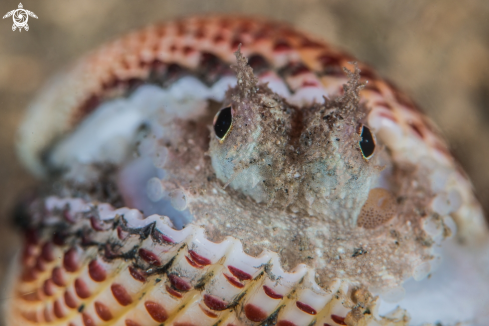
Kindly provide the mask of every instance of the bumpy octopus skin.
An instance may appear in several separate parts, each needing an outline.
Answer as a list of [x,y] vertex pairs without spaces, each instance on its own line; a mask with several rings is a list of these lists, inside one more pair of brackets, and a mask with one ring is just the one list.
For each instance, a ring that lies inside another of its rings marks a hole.
[[27,238],[11,290],[13,298],[7,302],[7,325],[263,325],[409,325],[408,314],[400,308],[385,317],[378,314],[379,294],[395,296],[407,279],[421,280],[433,271],[439,256],[436,249],[450,237],[467,246],[477,246],[488,238],[484,217],[468,181],[430,121],[404,94],[378,76],[372,69],[315,38],[282,24],[252,18],[214,16],[189,18],[150,27],[128,35],[93,52],[51,83],[32,105],[19,134],[19,153],[27,167],[49,180],[36,195],[22,203],[17,216]]

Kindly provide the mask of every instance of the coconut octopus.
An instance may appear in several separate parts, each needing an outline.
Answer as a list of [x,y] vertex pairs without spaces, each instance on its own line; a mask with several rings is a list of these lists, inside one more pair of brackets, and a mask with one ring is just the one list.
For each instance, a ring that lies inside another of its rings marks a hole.
[[126,36],[96,50],[52,81],[33,103],[20,130],[18,148],[25,166],[45,180],[33,194],[21,201],[15,217],[25,236],[24,248],[12,270],[5,315],[6,325],[133,326],[275,325],[286,326],[489,325],[489,286],[488,229],[467,177],[454,160],[435,126],[405,95],[363,63],[317,39],[287,25],[254,18],[226,16],[200,16],[152,26]]

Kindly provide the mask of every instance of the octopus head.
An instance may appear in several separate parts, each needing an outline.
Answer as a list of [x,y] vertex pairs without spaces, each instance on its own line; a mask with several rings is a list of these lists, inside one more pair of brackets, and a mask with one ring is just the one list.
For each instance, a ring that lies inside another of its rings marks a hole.
[[294,111],[281,97],[274,93],[265,85],[258,85],[257,78],[253,75],[253,71],[247,64],[247,59],[237,53],[238,63],[236,67],[238,85],[228,91],[223,108],[216,114],[213,124],[213,135],[210,146],[210,154],[212,158],[212,165],[218,178],[224,182],[252,197],[259,202],[265,201],[269,198],[270,193],[285,189],[286,185],[281,184],[277,179],[284,169],[287,156],[287,147],[290,142],[290,135],[292,130],[291,117]]
[[329,212],[334,214],[351,211],[353,220],[357,219],[362,202],[366,201],[370,191],[381,175],[381,157],[387,155],[377,148],[375,139],[366,122],[367,107],[360,103],[358,94],[363,86],[360,82],[358,69],[354,72],[347,71],[350,80],[344,87],[344,95],[331,99],[324,98],[323,102],[301,107],[291,105],[286,99],[275,93],[266,85],[260,84],[243,56],[238,50],[236,70],[238,83],[236,87],[229,90],[222,108],[214,118],[210,149],[212,165],[217,176],[224,184],[251,197],[256,201],[294,210],[304,210],[312,214]]

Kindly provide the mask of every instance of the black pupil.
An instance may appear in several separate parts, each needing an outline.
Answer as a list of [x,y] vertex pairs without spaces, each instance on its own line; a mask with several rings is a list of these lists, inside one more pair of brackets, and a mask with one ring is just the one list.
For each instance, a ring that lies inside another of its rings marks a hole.
[[218,115],[214,125],[214,130],[218,138],[222,139],[230,129],[232,122],[232,118],[231,107],[227,107],[222,109],[221,109]]
[[360,144],[360,147],[365,158],[367,158],[371,157],[373,153],[375,148],[375,144],[370,129],[364,126],[363,125]]

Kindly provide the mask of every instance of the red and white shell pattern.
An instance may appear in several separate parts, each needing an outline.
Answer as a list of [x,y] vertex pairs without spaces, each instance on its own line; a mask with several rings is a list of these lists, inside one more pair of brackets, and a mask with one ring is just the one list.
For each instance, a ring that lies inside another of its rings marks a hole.
[[[173,229],[170,220],[157,215],[144,218],[138,210],[125,208],[113,209],[110,205],[102,204],[95,208],[79,199],[61,199],[51,196],[45,203],[44,219],[53,224],[61,220],[70,222],[70,228],[54,234],[51,239],[39,238],[39,233],[32,229],[26,236],[26,244],[22,256],[22,275],[14,290],[15,298],[11,301],[7,321],[7,325],[123,325],[127,326],[168,324],[175,325],[244,325],[248,324],[307,325],[316,322],[322,325],[404,325],[408,318],[401,309],[389,317],[379,317],[376,311],[377,300],[365,292],[337,279],[322,288],[316,284],[314,270],[302,264],[287,273],[282,269],[276,253],[265,251],[255,258],[245,254],[239,240],[229,237],[220,243],[213,243],[206,239],[203,228],[191,225],[180,231]],[[88,228],[97,231],[81,243],[73,238],[85,233]],[[111,240],[122,241],[123,246],[113,247],[108,244]]]
[[[7,325],[121,325],[130,326],[161,325],[276,325],[285,326],[318,324],[326,326],[349,325],[408,325],[409,319],[404,311],[398,310],[388,317],[377,314],[377,299],[359,284],[352,284],[345,280],[335,279],[328,284],[317,285],[314,269],[302,264],[287,273],[282,269],[278,254],[264,250],[257,258],[245,254],[239,239],[228,237],[220,243],[208,241],[201,226],[193,222],[182,230],[175,230],[168,218],[155,215],[145,217],[137,210],[129,208],[114,208],[108,204],[51,196],[29,204],[28,210],[35,225],[43,225],[44,229],[28,230],[21,264],[22,276],[13,287],[14,300],[9,303]],[[209,81],[208,98],[221,102],[223,96],[212,87],[223,78],[232,75],[232,71],[215,62],[215,57],[228,66],[235,62],[234,53],[241,43],[241,53],[248,58],[259,53],[273,68],[257,76],[261,82],[284,82],[283,95],[291,104],[302,105],[340,94],[347,79],[342,67],[353,69],[353,58],[319,40],[285,25],[258,19],[222,16],[188,18],[146,28],[108,44],[90,54],[48,87],[31,107],[19,135],[19,153],[25,164],[36,174],[48,175],[50,166],[42,158],[54,142],[71,132],[104,101],[115,97],[151,78],[151,72],[163,66],[167,80],[172,81],[173,69],[186,70]],[[439,190],[441,202],[455,190],[461,203],[451,215],[457,225],[457,236],[468,242],[479,242],[487,236],[483,214],[472,192],[471,184],[457,165],[431,122],[406,96],[364,64],[359,64],[362,80],[368,82],[360,94],[363,103],[370,108],[367,121],[374,134],[394,155],[415,164],[437,164],[446,170],[446,182]],[[52,234],[48,228],[61,220],[71,225],[64,232]],[[250,66],[258,69],[260,64],[250,59]]]

